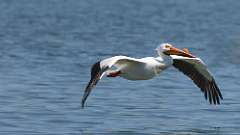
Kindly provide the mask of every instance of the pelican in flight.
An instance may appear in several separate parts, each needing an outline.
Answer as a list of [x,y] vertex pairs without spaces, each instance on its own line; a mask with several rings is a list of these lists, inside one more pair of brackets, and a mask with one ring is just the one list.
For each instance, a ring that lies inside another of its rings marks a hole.
[[211,104],[220,104],[220,99],[223,99],[222,95],[213,77],[202,60],[199,58],[193,55],[186,49],[181,50],[168,43],[164,43],[157,46],[156,50],[159,56],[157,57],[147,57],[139,59],[125,56],[116,56],[99,61],[94,64],[91,69],[91,78],[84,92],[82,100],[82,106],[83,108],[87,98],[92,90],[96,85],[101,78],[105,75],[108,77],[116,77],[118,76],[130,80],[146,80],[151,79],[160,74],[164,70],[173,65],[176,68],[187,76],[192,79],[192,80],[200,89],[204,94],[206,100],[208,99]]

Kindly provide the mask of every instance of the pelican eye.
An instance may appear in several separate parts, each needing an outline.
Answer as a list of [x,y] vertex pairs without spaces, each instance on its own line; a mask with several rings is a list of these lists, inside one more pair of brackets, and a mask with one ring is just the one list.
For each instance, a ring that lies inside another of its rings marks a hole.
[[166,47],[164,48],[170,48],[172,46],[168,44],[164,46]]

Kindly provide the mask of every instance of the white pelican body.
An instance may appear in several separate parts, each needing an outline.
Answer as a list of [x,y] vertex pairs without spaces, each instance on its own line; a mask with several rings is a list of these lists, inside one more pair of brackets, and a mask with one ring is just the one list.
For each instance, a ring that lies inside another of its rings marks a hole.
[[147,57],[139,59],[123,56],[114,56],[116,57],[109,58],[102,61],[100,63],[101,68],[103,68],[110,65],[108,64],[111,63],[116,63],[113,65],[117,68],[115,71],[109,70],[106,71],[107,74],[111,74],[112,72],[121,71],[121,72],[119,75],[119,76],[129,80],[146,80],[151,79],[157,75],[163,70],[169,66],[170,66],[171,63],[166,63],[171,61],[162,61],[164,60],[160,57],[155,58],[153,57]]
[[215,104],[220,104],[220,99],[223,99],[220,91],[213,77],[208,70],[206,66],[201,59],[194,56],[186,49],[181,50],[172,46],[171,44],[165,43],[156,48],[156,49],[160,57],[147,57],[139,59],[129,57],[125,56],[116,56],[109,58],[103,60],[96,63],[92,66],[91,73],[91,78],[85,90],[82,101],[82,107],[84,107],[84,104],[91,91],[100,79],[107,73],[107,77],[115,77],[119,76],[129,80],[146,80],[151,79],[156,76],[162,71],[166,69],[172,65],[178,69],[193,80],[193,81],[201,90],[204,94],[206,99],[209,99],[210,104],[214,103]]

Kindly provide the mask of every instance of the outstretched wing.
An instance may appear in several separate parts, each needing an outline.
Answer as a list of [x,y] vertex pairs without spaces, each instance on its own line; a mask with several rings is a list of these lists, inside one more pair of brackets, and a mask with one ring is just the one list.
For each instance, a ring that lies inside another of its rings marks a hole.
[[92,66],[91,71],[91,78],[87,86],[86,86],[82,100],[82,108],[83,108],[88,96],[89,96],[89,95],[91,91],[96,85],[101,78],[101,77],[103,74],[105,70],[106,72],[107,68],[103,69],[102,70],[100,66],[100,62],[101,61],[97,62]]
[[92,66],[91,71],[91,78],[88,84],[85,89],[81,104],[83,108],[86,101],[93,88],[95,87],[98,82],[104,75],[105,71],[106,71],[112,67],[113,65],[119,68],[119,67],[124,66],[128,66],[130,64],[137,64],[139,63],[144,64],[140,60],[124,56],[116,56],[114,57],[113,57],[97,62]]
[[206,66],[202,61],[201,59],[197,58],[192,58],[180,57],[173,55],[170,56],[173,58],[173,66],[180,70],[182,72],[193,80],[193,81],[201,90],[204,94],[206,99],[209,99],[210,104],[214,103],[215,104],[220,104],[220,99],[223,99],[222,95],[213,77],[208,70]]

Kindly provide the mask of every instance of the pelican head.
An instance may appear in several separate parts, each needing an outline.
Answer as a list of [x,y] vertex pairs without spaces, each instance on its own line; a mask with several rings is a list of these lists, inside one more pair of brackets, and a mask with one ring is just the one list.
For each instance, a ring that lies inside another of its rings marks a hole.
[[188,52],[187,52],[175,47],[172,47],[174,46],[168,43],[163,43],[159,45],[156,49],[156,50],[160,56],[166,56],[175,55],[187,57],[193,58],[194,56],[192,55]]

